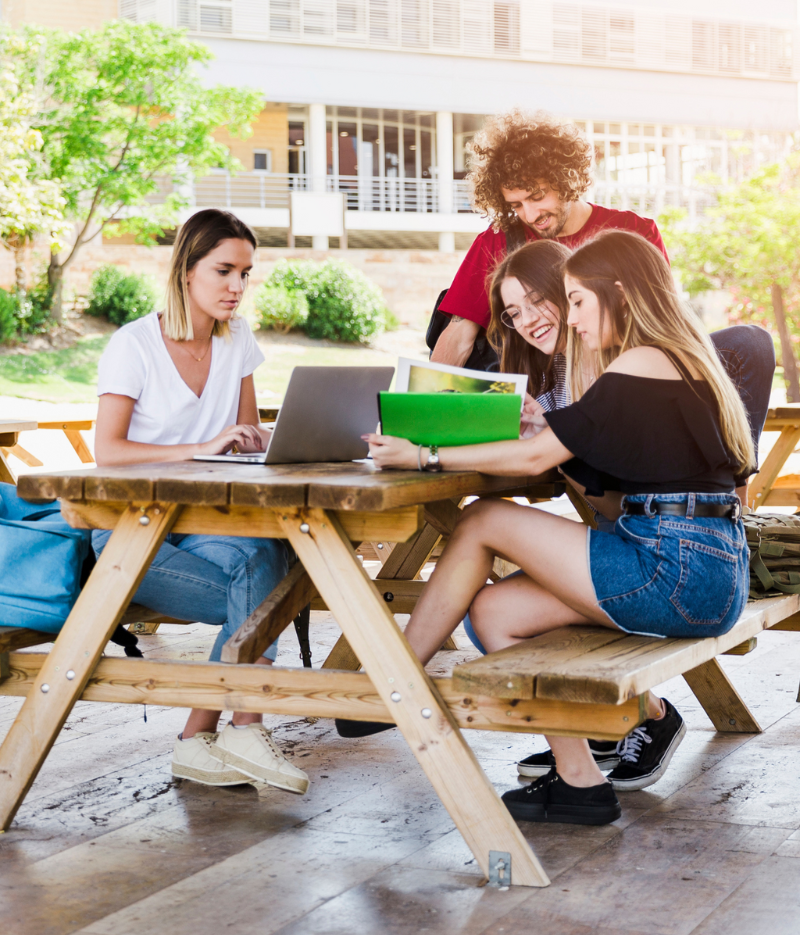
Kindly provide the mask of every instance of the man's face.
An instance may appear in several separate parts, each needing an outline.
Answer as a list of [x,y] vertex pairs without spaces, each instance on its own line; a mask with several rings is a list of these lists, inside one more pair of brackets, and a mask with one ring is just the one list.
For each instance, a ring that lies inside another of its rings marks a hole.
[[541,237],[551,239],[559,235],[567,222],[572,204],[563,202],[557,192],[551,188],[545,180],[537,180],[537,189],[531,192],[521,189],[514,190],[501,188],[503,198],[521,221],[533,230]]

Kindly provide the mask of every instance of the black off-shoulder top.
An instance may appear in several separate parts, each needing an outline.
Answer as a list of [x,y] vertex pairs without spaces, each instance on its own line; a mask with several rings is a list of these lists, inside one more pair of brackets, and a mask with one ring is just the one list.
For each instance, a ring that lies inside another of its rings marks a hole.
[[587,494],[600,497],[608,490],[626,493],[715,493],[730,492],[744,481],[722,438],[715,401],[705,381],[654,379],[612,372],[603,374],[579,401],[565,408],[544,414],[548,423],[562,444],[576,456],[560,466],[567,475],[586,487]]

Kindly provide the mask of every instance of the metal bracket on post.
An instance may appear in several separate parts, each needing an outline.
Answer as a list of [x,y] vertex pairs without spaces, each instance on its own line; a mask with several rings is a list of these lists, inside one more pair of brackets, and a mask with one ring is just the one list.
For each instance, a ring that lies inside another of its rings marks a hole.
[[489,870],[488,885],[503,890],[507,890],[511,883],[511,855],[507,852],[503,852],[490,850],[489,855]]

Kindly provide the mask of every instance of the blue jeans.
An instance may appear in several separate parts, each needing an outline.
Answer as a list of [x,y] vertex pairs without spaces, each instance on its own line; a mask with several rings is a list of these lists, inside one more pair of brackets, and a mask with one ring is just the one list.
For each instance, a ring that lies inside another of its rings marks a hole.
[[[209,657],[210,661],[220,661],[223,645],[288,572],[288,547],[279,539],[169,534],[157,553],[132,601],[169,616],[184,620],[200,621],[221,627]],[[91,536],[94,553],[99,556],[112,532],[108,530],[95,530]],[[277,639],[262,655],[274,661],[278,646]]]
[[755,325],[738,325],[716,331],[710,335],[719,357],[738,392],[746,410],[752,434],[757,465],[758,461],[758,442],[766,419],[776,362],[774,346],[771,336],[765,329]]
[[[749,581],[749,555],[742,521],[719,517],[696,517],[693,513],[694,505],[702,503],[739,505],[735,494],[677,493],[627,495],[623,502],[645,504],[647,515],[622,515],[616,520],[614,532],[588,529],[587,558],[598,604],[617,626],[625,632],[646,636],[683,638],[716,637],[729,631],[739,618],[747,598]],[[657,514],[649,510],[653,502],[687,503],[686,516]]]

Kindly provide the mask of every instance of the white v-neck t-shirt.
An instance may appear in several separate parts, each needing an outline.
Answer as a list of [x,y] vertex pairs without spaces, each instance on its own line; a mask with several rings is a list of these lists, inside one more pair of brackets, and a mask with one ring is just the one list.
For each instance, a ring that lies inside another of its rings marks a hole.
[[242,378],[251,374],[265,359],[247,322],[241,318],[230,321],[230,341],[218,336],[212,338],[210,370],[206,384],[199,398],[182,379],[168,352],[162,336],[158,315],[154,312],[122,327],[113,335],[99,362],[97,396],[109,393],[127,396],[135,400],[127,439],[135,442],[166,445],[203,443],[217,436],[224,428],[237,422]]

